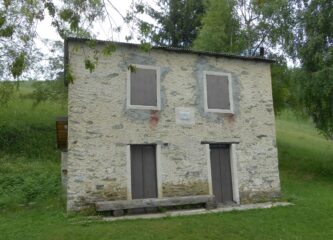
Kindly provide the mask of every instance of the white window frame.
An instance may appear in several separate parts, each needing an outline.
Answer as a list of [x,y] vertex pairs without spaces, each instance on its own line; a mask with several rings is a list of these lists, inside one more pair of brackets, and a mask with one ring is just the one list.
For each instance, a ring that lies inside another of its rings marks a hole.
[[[234,114],[233,101],[232,85],[232,81],[231,74],[229,73],[218,72],[212,71],[204,71],[203,73],[204,95],[204,110],[205,112],[224,113]],[[229,95],[230,109],[212,109],[208,108],[207,89],[207,75],[223,76],[227,76],[228,80],[229,91]]]
[[155,70],[156,72],[156,77],[157,85],[156,83],[157,99],[157,104],[156,106],[136,105],[131,105],[131,101],[130,96],[131,96],[130,92],[131,88],[130,84],[131,80],[131,71],[132,70],[128,69],[127,74],[127,108],[130,109],[152,110],[161,110],[161,106],[160,87],[160,67],[153,66],[149,65],[143,65],[133,64],[129,64],[132,66],[136,68],[142,69],[146,69]]

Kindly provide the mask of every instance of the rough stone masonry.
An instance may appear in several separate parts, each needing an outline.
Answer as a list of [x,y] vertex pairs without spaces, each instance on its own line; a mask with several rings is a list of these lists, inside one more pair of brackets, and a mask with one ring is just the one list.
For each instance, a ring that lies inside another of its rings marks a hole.
[[[114,200],[131,200],[131,194],[129,186],[128,145],[133,144],[156,144],[158,157],[157,169],[158,187],[158,197],[167,197],[212,194],[208,163],[209,155],[207,142],[231,142],[234,198],[240,203],[255,202],[271,199],[280,195],[280,188],[271,83],[270,63],[259,59],[233,58],[221,55],[214,56],[206,53],[173,51],[160,48],[153,49],[149,52],[141,51],[138,46],[127,44],[118,44],[115,52],[110,57],[97,53],[98,63],[92,73],[86,69],[84,59],[93,58],[97,50],[101,51],[104,43],[99,41],[95,48],[91,48],[83,41],[71,38],[67,42],[68,69],[74,78],[74,84],[69,84],[67,180],[67,210],[78,210],[97,201]],[[161,110],[128,109],[126,104],[127,94],[126,88],[128,67],[136,64],[160,67],[160,84]],[[203,78],[204,71],[231,73],[234,114],[204,112],[204,91]],[[183,124],[177,120],[177,111],[184,108],[193,114],[191,124]]]

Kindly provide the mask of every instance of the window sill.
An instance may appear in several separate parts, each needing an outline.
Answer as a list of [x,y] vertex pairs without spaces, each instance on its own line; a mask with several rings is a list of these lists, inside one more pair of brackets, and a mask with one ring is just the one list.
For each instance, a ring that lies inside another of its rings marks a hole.
[[161,109],[160,107],[156,106],[151,106],[135,105],[129,105],[128,104],[127,109],[136,110],[151,110],[160,111]]
[[235,114],[233,110],[229,110],[217,109],[205,109],[205,112],[208,113],[221,113],[234,115]]

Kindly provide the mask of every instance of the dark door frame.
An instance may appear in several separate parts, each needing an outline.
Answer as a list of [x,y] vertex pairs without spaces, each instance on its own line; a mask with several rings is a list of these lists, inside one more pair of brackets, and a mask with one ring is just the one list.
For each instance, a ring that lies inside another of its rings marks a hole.
[[127,200],[132,200],[132,184],[131,173],[132,175],[131,168],[131,146],[140,145],[154,145],[155,147],[155,151],[156,155],[155,160],[156,158],[156,171],[157,191],[157,198],[161,198],[163,197],[162,193],[161,170],[161,145],[153,143],[149,143],[145,144],[130,144],[126,145],[126,167],[127,187]]
[[236,204],[240,204],[239,190],[238,177],[237,162],[237,158],[236,154],[238,142],[236,143],[232,142],[228,143],[229,142],[217,143],[210,143],[208,142],[204,144],[206,148],[207,164],[208,177],[209,193],[211,195],[213,195],[212,175],[211,170],[211,162],[210,149],[210,145],[217,144],[228,144],[230,147],[230,160],[232,183],[233,200]]

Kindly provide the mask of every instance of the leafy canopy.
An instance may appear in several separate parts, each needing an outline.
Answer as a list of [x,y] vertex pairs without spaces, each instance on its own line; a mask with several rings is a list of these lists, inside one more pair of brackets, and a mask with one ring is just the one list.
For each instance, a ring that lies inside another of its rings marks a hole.
[[245,47],[243,39],[241,37],[240,24],[237,18],[234,7],[235,5],[235,1],[223,0],[211,0],[207,5],[207,12],[202,21],[203,25],[196,40],[194,42],[194,48],[196,49],[209,51],[220,52],[239,53],[243,51]]
[[[92,38],[97,37],[93,34],[94,26],[97,22],[103,23],[103,27],[110,33],[107,40],[113,40],[112,32],[119,32],[122,24],[130,22],[128,18],[120,13],[115,5],[116,1],[112,0],[9,0],[0,1],[0,50],[1,48],[0,60],[3,64],[0,65],[0,77],[4,80],[26,78],[28,75],[23,76],[30,71],[41,72],[41,68],[36,69],[37,65],[49,57],[42,54],[36,46],[36,40],[44,41],[43,36],[39,36],[36,30],[38,23],[46,18],[51,18],[51,25],[57,32],[62,39],[70,36],[75,37]],[[85,56],[85,62],[89,70],[93,69],[96,60]],[[123,19],[122,23],[114,22],[111,14],[115,12]],[[111,54],[114,50],[114,46],[107,45],[102,54]]]
[[205,10],[203,0],[162,0],[157,2],[158,9],[138,1],[135,5],[135,9],[134,13],[138,19],[140,14],[145,14],[151,17],[155,21],[155,25],[139,19],[141,34],[153,44],[160,46],[182,47],[186,48],[191,47],[193,42],[197,35],[199,28],[201,25],[201,19]]
[[302,33],[298,35],[297,42],[297,52],[306,75],[301,82],[304,94],[303,99],[307,112],[313,119],[317,128],[323,132],[328,137],[333,138],[333,20],[333,1],[329,0],[304,0],[302,8],[298,15]]

